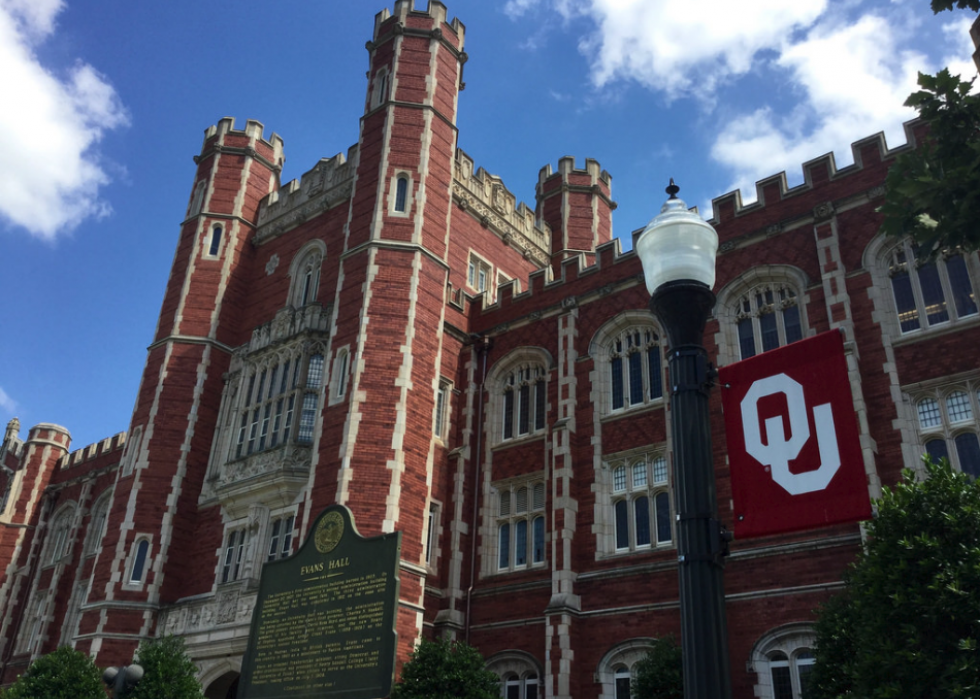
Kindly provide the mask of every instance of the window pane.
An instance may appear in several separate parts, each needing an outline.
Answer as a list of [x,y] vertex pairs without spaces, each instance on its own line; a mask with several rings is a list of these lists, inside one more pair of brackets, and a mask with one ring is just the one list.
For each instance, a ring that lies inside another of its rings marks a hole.
[[978,312],[975,295],[971,286],[964,258],[960,255],[955,255],[946,260],[946,267],[950,283],[953,300],[958,317],[962,317],[972,315]]
[[613,487],[614,491],[619,492],[626,490],[626,470],[625,466],[618,466],[613,473]]
[[800,318],[800,311],[799,306],[790,306],[783,310],[783,318],[786,340],[786,344],[791,343],[802,339],[802,332]]
[[636,530],[636,546],[642,546],[649,545],[651,541],[650,528],[649,501],[646,496],[640,496],[634,502],[634,518]]
[[622,408],[624,404],[623,383],[623,377],[622,358],[616,357],[611,360],[612,403],[612,408],[617,409]]
[[615,680],[615,695],[616,699],[630,699],[630,678],[628,674],[622,677],[618,671]]
[[276,560],[278,553],[280,532],[283,522],[282,520],[277,520],[273,522],[270,538],[270,544],[267,559],[269,561]]
[[516,508],[515,512],[519,514],[527,512],[528,497],[528,490],[526,487],[519,488],[516,493]]
[[644,398],[643,393],[642,358],[639,352],[633,352],[628,357],[629,379],[629,401],[632,406],[643,402]]
[[406,212],[406,205],[408,182],[407,176],[399,176],[396,185],[396,192],[395,211],[400,212]]
[[499,495],[499,516],[509,516],[511,511],[511,501],[510,490],[504,491]]
[[138,544],[134,559],[130,581],[134,583],[142,582],[149,545],[148,541],[142,539]]
[[303,403],[299,428],[297,434],[297,442],[302,443],[311,443],[313,434],[316,416],[317,400],[317,395],[313,393],[306,393],[303,398]]
[[319,388],[322,378],[323,372],[324,358],[322,354],[316,354],[310,358],[306,384],[308,388],[314,389]]
[[519,520],[515,526],[515,566],[525,566],[527,563],[527,520]]
[[538,695],[537,688],[538,690],[536,677],[530,677],[525,680],[525,695],[524,699],[537,699]]
[[759,317],[762,347],[763,351],[768,351],[779,347],[779,339],[778,335],[776,314],[773,312],[762,314]]
[[514,401],[514,392],[509,390],[504,395],[503,433],[505,439],[513,438],[513,423]]
[[946,397],[946,406],[950,422],[954,423],[972,420],[973,414],[968,395],[965,392],[957,391]]
[[538,483],[533,486],[533,495],[532,508],[536,510],[541,510],[544,506],[545,491],[543,483]]
[[645,487],[647,484],[647,469],[645,463],[637,463],[632,468],[632,474],[633,486],[634,488]]
[[498,545],[499,549],[498,564],[498,568],[503,569],[508,568],[510,564],[510,559],[509,555],[510,549],[510,527],[509,523],[503,523],[499,528]]
[[519,398],[518,434],[523,435],[529,433],[530,417],[530,386],[525,384],[520,387]]
[[790,669],[787,664],[780,663],[778,666],[774,664],[771,668],[774,699],[793,699],[792,687],[790,673]]
[[545,522],[544,517],[536,517],[533,522],[533,542],[532,561],[535,563],[542,563],[545,559]]
[[752,318],[744,318],[739,320],[737,325],[738,331],[741,358],[746,359],[755,355],[755,346],[753,334]]
[[920,323],[911,285],[911,281],[907,272],[899,272],[892,277],[892,286],[902,333],[919,329]]
[[670,542],[672,538],[671,533],[671,522],[669,502],[669,495],[665,492],[660,492],[655,497],[657,536],[657,543],[663,543]]
[[653,346],[647,351],[648,361],[648,368],[650,388],[650,400],[662,398],[663,394],[661,362],[660,361],[660,350],[659,346]]
[[955,439],[955,443],[960,467],[962,471],[975,477],[980,476],[980,443],[976,434],[972,433],[959,434]]
[[215,227],[212,231],[212,235],[209,250],[209,256],[216,256],[220,247],[221,237],[222,231],[221,227]]
[[941,425],[941,417],[939,407],[936,400],[929,398],[921,401],[917,406],[918,417],[922,428],[929,428]]
[[919,267],[918,272],[919,281],[922,292],[926,316],[930,325],[948,321],[949,317],[936,263],[930,262]]
[[653,460],[653,477],[654,483],[663,483],[667,482],[667,465],[666,458],[661,456]]
[[948,458],[948,451],[946,441],[943,439],[934,439],[927,442],[925,445],[926,452],[932,457],[933,461],[938,463],[941,458]]
[[545,428],[545,413],[546,403],[545,390],[546,386],[544,381],[539,381],[535,386],[535,420],[534,429],[539,430]]
[[621,500],[615,504],[616,544],[616,549],[627,549],[629,546],[629,533],[628,528],[629,524],[628,507],[626,500]]

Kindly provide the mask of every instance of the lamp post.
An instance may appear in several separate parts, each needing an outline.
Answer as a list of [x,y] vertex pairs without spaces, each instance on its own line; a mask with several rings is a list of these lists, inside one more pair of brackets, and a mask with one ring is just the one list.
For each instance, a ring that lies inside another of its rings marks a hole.
[[107,668],[103,673],[102,677],[104,682],[112,691],[112,695],[113,699],[123,699],[129,692],[132,689],[138,685],[143,676],[144,672],[143,668],[139,664],[134,664],[120,668],[114,667]]
[[723,580],[723,557],[730,537],[718,521],[710,431],[708,397],[712,382],[707,353],[702,344],[704,327],[715,302],[713,287],[718,239],[716,231],[675,196],[679,190],[672,180],[666,191],[671,196],[635,243],[651,298],[650,306],[668,335],[675,503],[677,510],[677,528],[684,691],[686,699],[730,699],[731,692]]

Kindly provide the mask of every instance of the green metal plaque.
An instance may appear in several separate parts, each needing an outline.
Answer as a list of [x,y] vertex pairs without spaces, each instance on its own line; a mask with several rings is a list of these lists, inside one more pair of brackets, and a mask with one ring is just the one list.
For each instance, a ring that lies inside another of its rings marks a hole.
[[264,565],[241,677],[238,699],[374,699],[389,695],[393,683],[396,641],[395,618],[399,586],[398,567],[401,539],[400,532],[365,539],[357,532],[350,509],[336,504],[323,511],[314,523],[309,536],[294,556]]

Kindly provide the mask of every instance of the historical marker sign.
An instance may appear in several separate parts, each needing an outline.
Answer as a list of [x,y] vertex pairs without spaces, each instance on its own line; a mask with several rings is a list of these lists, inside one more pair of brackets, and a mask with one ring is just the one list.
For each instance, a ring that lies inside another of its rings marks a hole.
[[395,618],[399,580],[400,532],[366,539],[357,533],[350,510],[337,504],[324,510],[313,524],[312,533],[294,556],[264,565],[238,695],[239,699],[373,699],[389,695],[393,681],[396,639]]

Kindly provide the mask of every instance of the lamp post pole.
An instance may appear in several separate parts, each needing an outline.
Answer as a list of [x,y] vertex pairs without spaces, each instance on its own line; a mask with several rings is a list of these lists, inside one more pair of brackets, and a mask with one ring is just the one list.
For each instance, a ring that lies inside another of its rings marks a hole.
[[670,348],[669,365],[675,505],[677,510],[677,529],[684,692],[686,699],[731,699],[731,690],[723,580],[723,559],[729,537],[718,522],[708,399],[712,381],[707,354],[702,344],[705,325],[716,299],[710,288],[714,281],[714,259],[717,248],[717,233],[676,197],[678,189],[672,181],[667,190],[671,197],[637,242],[651,296],[650,306],[667,334]]

